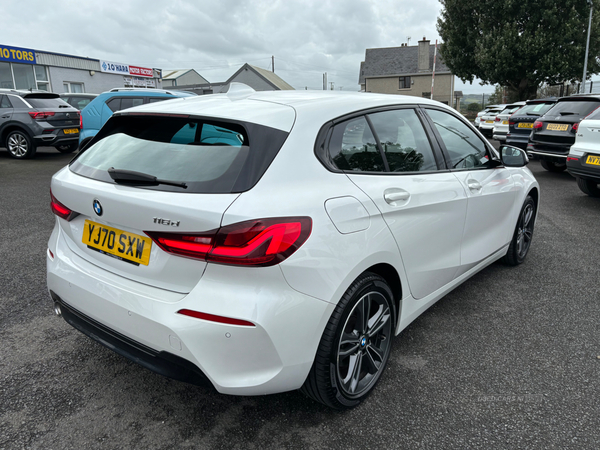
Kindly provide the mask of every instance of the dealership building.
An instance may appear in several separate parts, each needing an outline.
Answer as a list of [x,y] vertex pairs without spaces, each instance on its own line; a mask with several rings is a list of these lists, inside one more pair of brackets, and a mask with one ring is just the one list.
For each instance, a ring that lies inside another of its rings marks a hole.
[[38,89],[60,93],[65,92],[75,92],[100,93],[117,87],[161,88],[162,74],[160,69],[141,67],[122,62],[114,62],[24,48],[7,46],[0,44],[0,88],[17,89]]

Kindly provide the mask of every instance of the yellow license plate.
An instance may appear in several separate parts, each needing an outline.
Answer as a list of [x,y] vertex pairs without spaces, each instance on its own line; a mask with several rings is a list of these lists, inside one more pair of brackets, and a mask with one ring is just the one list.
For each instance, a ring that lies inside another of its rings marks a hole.
[[107,255],[130,263],[148,265],[149,261],[152,242],[150,238],[131,233],[115,228],[104,225],[89,220],[85,220],[82,242],[91,249]]
[[495,121],[488,120],[486,121],[484,122],[488,124],[493,124],[494,122]]
[[525,122],[520,122],[517,126],[517,128],[533,128],[533,123]]
[[507,120],[503,120],[502,123],[504,125],[508,125],[508,121]]
[[79,133],[79,129],[78,128],[75,128],[71,129],[65,129],[63,130],[64,134],[77,134]]
[[596,165],[600,166],[600,156],[598,156],[588,155],[586,162],[588,164]]
[[567,131],[569,126],[568,124],[548,124],[546,128],[547,130],[556,131]]

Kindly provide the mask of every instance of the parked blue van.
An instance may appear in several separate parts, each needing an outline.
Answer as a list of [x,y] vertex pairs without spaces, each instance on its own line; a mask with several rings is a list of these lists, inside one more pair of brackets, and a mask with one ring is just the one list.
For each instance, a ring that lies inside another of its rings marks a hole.
[[98,132],[107,120],[111,117],[114,112],[140,105],[177,98],[196,96],[194,93],[182,91],[153,89],[116,88],[109,91],[102,93],[89,103],[81,112],[81,128],[79,136],[79,149],[83,149],[87,144]]

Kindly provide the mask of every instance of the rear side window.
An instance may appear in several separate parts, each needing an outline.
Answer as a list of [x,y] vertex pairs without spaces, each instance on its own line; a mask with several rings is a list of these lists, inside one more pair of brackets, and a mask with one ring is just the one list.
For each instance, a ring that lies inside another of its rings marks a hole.
[[431,146],[421,123],[414,109],[401,109],[372,114],[368,116],[378,137],[391,172],[411,172],[436,170],[437,167]]
[[148,174],[163,180],[186,183],[187,188],[167,185],[139,186],[148,189],[194,193],[221,193],[242,192],[252,187],[264,173],[288,136],[286,132],[253,124],[229,123],[196,118],[185,118],[158,116],[117,115],[112,117],[94,140],[71,164],[70,169],[78,174],[102,181],[114,183],[107,170],[111,167]]
[[122,110],[136,106],[141,106],[144,102],[144,98],[128,97],[127,98],[123,98],[121,99],[120,110]]
[[113,98],[106,102],[106,104],[110,110],[114,112],[119,111],[121,108],[121,99],[119,98]]
[[2,95],[1,97],[0,95],[0,108],[12,108],[12,103],[11,105],[10,101],[7,96]]
[[385,172],[385,166],[374,136],[365,118],[361,117],[338,124],[333,128],[329,146],[329,155],[330,159],[337,168],[344,171],[375,172]]
[[557,102],[548,112],[550,116],[560,116],[575,115],[585,117],[593,111],[600,106],[600,102],[596,101],[587,101],[583,100],[579,101],[568,100],[568,101]]

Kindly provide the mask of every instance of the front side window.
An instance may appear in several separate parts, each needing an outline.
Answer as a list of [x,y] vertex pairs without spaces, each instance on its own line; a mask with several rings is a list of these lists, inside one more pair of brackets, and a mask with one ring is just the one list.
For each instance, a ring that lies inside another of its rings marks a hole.
[[414,109],[401,109],[372,114],[368,116],[372,123],[375,133],[379,139],[385,157],[388,163],[391,172],[412,172],[437,170],[432,148],[423,127]]
[[464,123],[459,119],[448,113],[441,111],[427,108],[427,112],[440,136],[449,156],[449,164],[451,169],[461,169],[488,168],[490,165],[490,160],[487,149],[483,141]]
[[339,169],[345,171],[372,172],[384,172],[385,168],[383,160],[375,139],[367,122],[364,116],[335,125],[332,131],[328,149],[329,153],[329,158],[333,165]]

